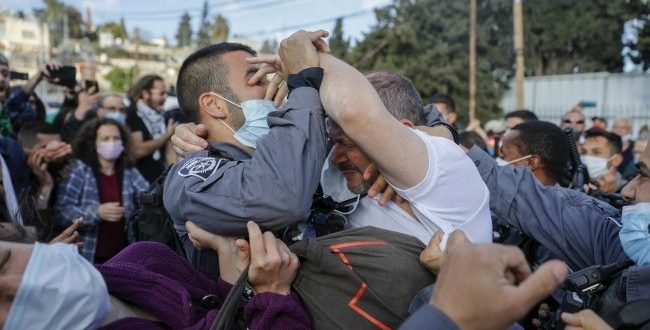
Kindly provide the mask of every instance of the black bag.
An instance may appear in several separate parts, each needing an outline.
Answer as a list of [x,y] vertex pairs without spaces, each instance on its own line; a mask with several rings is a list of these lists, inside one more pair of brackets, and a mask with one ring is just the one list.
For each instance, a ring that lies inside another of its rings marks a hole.
[[[425,247],[419,240],[414,237],[373,227],[362,227],[343,231],[314,239],[300,241],[290,246],[290,250],[299,256],[301,264],[292,286],[294,291],[299,295],[311,318],[314,329],[390,329],[399,327],[409,316],[408,309],[411,301],[421,289],[434,283],[436,277],[419,263],[419,255]],[[247,272],[244,272],[229,294],[222,306],[230,306],[227,313],[224,309],[220,312],[211,329],[224,329],[238,318],[238,314],[233,309],[241,300],[243,285]]]
[[139,206],[135,214],[128,220],[127,227],[129,243],[133,243],[139,241],[153,241],[163,243],[183,257],[186,257],[185,251],[178,235],[174,227],[172,218],[167,212],[164,206],[163,199],[163,189],[165,180],[172,166],[169,166],[162,175],[152,182],[148,190],[140,192],[138,198]]
[[425,247],[416,237],[372,227],[363,227],[343,231],[314,239],[298,242],[289,248],[301,258],[301,264],[292,288],[298,293],[311,317],[314,329],[389,329],[399,327],[409,316],[408,309],[412,300],[421,289],[434,283],[436,277],[419,263],[419,255]]

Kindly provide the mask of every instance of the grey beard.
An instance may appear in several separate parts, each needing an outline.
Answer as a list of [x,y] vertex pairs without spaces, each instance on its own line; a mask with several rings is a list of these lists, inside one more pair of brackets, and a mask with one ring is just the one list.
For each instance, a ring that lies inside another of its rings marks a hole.
[[377,179],[379,175],[375,175],[369,180],[365,180],[359,185],[355,187],[352,187],[348,186],[349,190],[356,194],[366,194],[372,185]]
[[367,181],[363,181],[363,183],[355,187],[348,187],[350,190],[351,191],[356,194],[363,194],[367,193],[370,187],[371,187],[371,183]]

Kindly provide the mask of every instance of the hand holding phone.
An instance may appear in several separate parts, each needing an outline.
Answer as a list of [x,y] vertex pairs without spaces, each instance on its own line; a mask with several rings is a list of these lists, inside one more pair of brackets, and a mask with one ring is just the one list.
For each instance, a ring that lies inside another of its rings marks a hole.
[[76,68],[73,66],[62,66],[57,63],[49,63],[46,67],[46,71],[45,75],[51,83],[52,83],[70,88],[74,88],[76,84]]

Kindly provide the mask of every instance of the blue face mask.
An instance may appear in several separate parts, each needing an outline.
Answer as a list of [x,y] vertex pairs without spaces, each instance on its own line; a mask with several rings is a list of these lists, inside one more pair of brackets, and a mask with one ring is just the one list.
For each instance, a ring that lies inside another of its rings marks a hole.
[[625,252],[637,265],[650,265],[650,203],[642,203],[623,207],[622,216],[623,226],[619,233],[619,237]]
[[106,119],[107,118],[112,119],[124,125],[126,120],[126,116],[124,113],[118,112],[109,112],[105,114]]
[[244,145],[252,148],[256,148],[256,141],[261,137],[267,134],[270,129],[268,125],[267,118],[269,113],[277,110],[271,101],[267,100],[251,100],[243,102],[239,105],[231,101],[216,93],[210,93],[221,98],[227,102],[242,109],[245,119],[245,123],[236,131],[234,130],[222,120],[222,123],[232,131],[235,139],[236,139]]
[[76,246],[62,243],[50,244],[36,243],[2,329],[95,329],[101,326],[110,313],[111,308],[109,294],[103,278],[97,269],[80,255]]

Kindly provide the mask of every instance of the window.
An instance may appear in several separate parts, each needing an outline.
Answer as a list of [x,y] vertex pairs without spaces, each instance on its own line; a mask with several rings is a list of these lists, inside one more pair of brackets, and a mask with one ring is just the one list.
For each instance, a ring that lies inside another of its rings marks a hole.
[[33,31],[23,30],[22,33],[22,37],[25,39],[34,39],[35,37],[35,35]]

